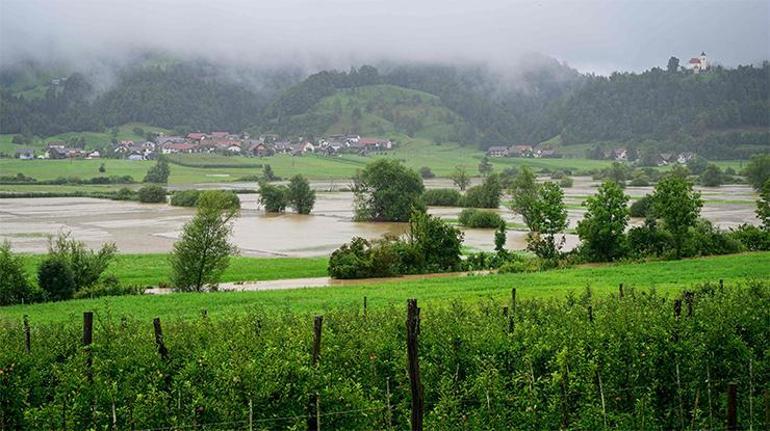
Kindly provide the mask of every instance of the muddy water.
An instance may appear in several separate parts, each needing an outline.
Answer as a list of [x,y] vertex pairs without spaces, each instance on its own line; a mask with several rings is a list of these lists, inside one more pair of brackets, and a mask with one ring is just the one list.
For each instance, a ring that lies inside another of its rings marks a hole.
[[[169,252],[184,223],[192,217],[194,210],[187,208],[83,198],[32,198],[28,199],[0,199],[0,240],[11,240],[14,250],[26,252],[45,252],[47,244],[47,236],[62,230],[69,230],[77,238],[94,248],[105,242],[115,242],[122,253]],[[353,212],[352,193],[338,191],[318,193],[317,202],[312,215],[267,215],[259,209],[256,194],[241,194],[243,211],[234,225],[234,241],[244,256],[307,256],[326,255],[354,236],[376,238],[385,234],[400,235],[408,228],[404,223],[360,223],[352,221]],[[707,202],[702,213],[705,217],[723,227],[730,227],[747,222],[755,222],[752,190],[745,186],[729,186],[716,189],[703,189],[702,193]],[[583,216],[583,210],[575,207],[587,196],[595,193],[596,183],[587,178],[575,178],[575,186],[565,191],[571,227]],[[493,231],[481,229],[466,229],[465,234],[465,245],[473,249],[488,250],[493,249]],[[525,248],[525,231],[509,231],[507,246],[512,249]],[[445,218],[456,219],[461,209],[456,208],[430,208],[431,213]],[[506,220],[519,224],[524,221],[509,210],[501,208],[500,213]],[[344,182],[313,184],[319,190],[339,189],[345,186]],[[635,198],[650,192],[652,188],[628,188],[626,192]],[[425,183],[430,187],[451,187],[448,180],[432,180]],[[573,248],[578,241],[575,235],[566,235],[566,250]],[[254,187],[247,183],[240,184],[228,183],[228,188]],[[709,203],[708,200],[725,202]]]

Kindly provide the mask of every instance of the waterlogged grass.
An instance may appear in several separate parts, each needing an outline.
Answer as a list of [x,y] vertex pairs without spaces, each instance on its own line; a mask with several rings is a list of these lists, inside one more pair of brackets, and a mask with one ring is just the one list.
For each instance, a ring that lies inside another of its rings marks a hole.
[[[83,311],[90,310],[103,313],[109,310],[115,315],[126,315],[145,320],[160,316],[165,319],[182,319],[198,316],[203,307],[212,315],[230,316],[258,307],[274,310],[290,310],[303,313],[319,313],[344,307],[359,306],[366,296],[370,308],[404,304],[407,298],[417,298],[428,307],[454,301],[475,302],[493,299],[502,303],[509,297],[511,288],[517,288],[517,297],[524,299],[565,297],[569,292],[579,293],[589,286],[597,294],[604,295],[617,292],[617,284],[624,283],[626,290],[654,288],[661,292],[675,292],[698,283],[723,279],[728,286],[744,280],[770,279],[770,252],[762,252],[675,261],[663,261],[642,263],[582,266],[577,268],[531,273],[449,277],[418,280],[395,280],[368,284],[365,280],[346,285],[322,288],[245,292],[194,293],[116,297],[5,307],[0,309],[0,319],[19,320],[25,313],[36,322],[58,322],[78,318]],[[304,264],[305,260],[299,260],[289,265]]]
[[[270,280],[290,278],[301,278],[325,276],[328,263],[327,257],[299,258],[257,258],[237,256],[231,258],[230,265],[222,277],[222,282],[227,282],[251,280]],[[167,254],[118,254],[105,273],[114,275],[124,284],[152,286],[168,282],[171,269]],[[24,265],[30,280],[34,281],[36,270],[44,255],[23,255]]]

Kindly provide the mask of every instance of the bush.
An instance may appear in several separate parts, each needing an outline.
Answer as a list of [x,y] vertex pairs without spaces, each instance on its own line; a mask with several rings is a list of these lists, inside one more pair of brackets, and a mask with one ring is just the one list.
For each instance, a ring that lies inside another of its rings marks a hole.
[[74,299],[87,298],[93,298],[109,296],[140,295],[144,293],[145,287],[136,285],[121,285],[118,280],[118,279],[113,276],[108,276],[100,283],[90,287],[77,291],[73,296]]
[[744,250],[742,243],[725,232],[721,231],[710,222],[704,219],[700,219],[694,228],[691,229],[691,233],[683,248],[683,255],[687,257],[700,256],[719,255],[738,253]]
[[117,250],[116,246],[112,243],[104,244],[98,252],[87,249],[84,243],[75,240],[71,238],[69,233],[60,233],[56,239],[49,240],[49,257],[54,257],[62,260],[67,263],[72,270],[76,287],[76,291],[91,286],[97,283],[101,276],[107,268]]
[[71,299],[76,290],[75,277],[72,269],[67,261],[59,257],[53,256],[45,259],[40,265],[38,271],[38,284],[46,293],[47,299],[52,300],[62,300]]
[[185,190],[174,192],[171,196],[170,205],[174,206],[187,207],[196,207],[198,199],[202,191],[196,190]]
[[458,220],[461,225],[472,228],[498,228],[500,225],[505,223],[501,216],[497,213],[493,211],[468,208],[461,211]]
[[394,243],[386,239],[371,242],[359,237],[354,237],[350,244],[345,244],[332,253],[329,260],[328,273],[332,278],[345,279],[353,279],[373,277],[391,277],[401,273],[401,260]]
[[28,281],[22,260],[17,256],[12,253],[10,243],[6,241],[0,244],[0,306],[7,305],[33,302],[36,296],[34,290]]
[[513,254],[508,260],[508,261],[501,265],[498,270],[499,273],[513,273],[536,272],[540,270],[541,268],[540,260],[535,257],[529,257]]
[[260,190],[259,188],[260,197],[259,201],[267,213],[280,213],[284,212],[288,204],[288,188],[282,185],[276,186],[263,181],[260,184]]
[[670,233],[660,228],[655,220],[647,218],[644,225],[631,228],[628,232],[627,237],[628,250],[630,255],[637,258],[643,258],[649,256],[661,256],[673,247],[673,239]]
[[629,183],[630,186],[635,187],[648,187],[650,184],[650,180],[648,176],[642,173],[641,173],[634,176]]
[[559,183],[562,188],[568,188],[573,186],[574,182],[572,178],[570,177],[565,176],[560,179]]
[[462,198],[460,192],[454,189],[443,188],[441,189],[429,189],[424,192],[422,198],[426,206],[447,206],[452,207],[459,206]]
[[424,179],[430,179],[435,177],[435,175],[428,166],[424,166],[419,169],[420,176]]
[[166,189],[158,185],[147,185],[140,188],[137,192],[139,202],[144,203],[166,203]]
[[114,195],[113,199],[116,200],[126,201],[133,200],[137,200],[138,198],[137,193],[126,187],[122,187],[124,188],[119,189],[117,193]]
[[631,204],[629,208],[629,216],[637,218],[648,217],[651,213],[652,203],[652,199],[650,195],[645,195]]
[[472,187],[467,190],[461,201],[462,207],[479,208],[498,208],[500,205],[500,200],[502,193],[502,187],[499,179],[499,175],[495,174],[488,175],[481,185]]
[[738,227],[730,231],[727,235],[739,242],[749,251],[766,251],[770,250],[770,231],[765,230],[753,225],[747,224],[743,224]]

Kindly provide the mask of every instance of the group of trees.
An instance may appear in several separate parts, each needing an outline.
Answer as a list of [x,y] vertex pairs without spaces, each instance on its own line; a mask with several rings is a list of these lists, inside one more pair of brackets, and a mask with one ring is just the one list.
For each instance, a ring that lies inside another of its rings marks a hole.
[[264,180],[260,182],[260,199],[259,201],[267,213],[282,213],[289,207],[299,214],[310,214],[315,203],[316,196],[314,190],[312,190],[307,179],[299,174],[291,178],[288,186],[280,185],[274,185]]

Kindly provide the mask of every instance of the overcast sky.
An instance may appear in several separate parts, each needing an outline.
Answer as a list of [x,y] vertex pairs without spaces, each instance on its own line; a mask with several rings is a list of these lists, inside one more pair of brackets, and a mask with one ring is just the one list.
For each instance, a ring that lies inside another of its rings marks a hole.
[[314,67],[338,67],[382,60],[479,61],[505,67],[524,53],[535,52],[556,57],[583,72],[606,73],[615,70],[643,70],[656,65],[664,67],[669,56],[678,56],[683,62],[705,50],[713,60],[725,65],[756,63],[769,58],[770,1],[671,0],[667,1],[617,0],[613,1],[409,0],[0,0],[0,63],[8,64],[26,56],[43,59],[84,61],[93,56],[123,57],[128,53],[149,48],[167,51],[180,56],[203,56],[216,60],[273,64],[294,63]]

